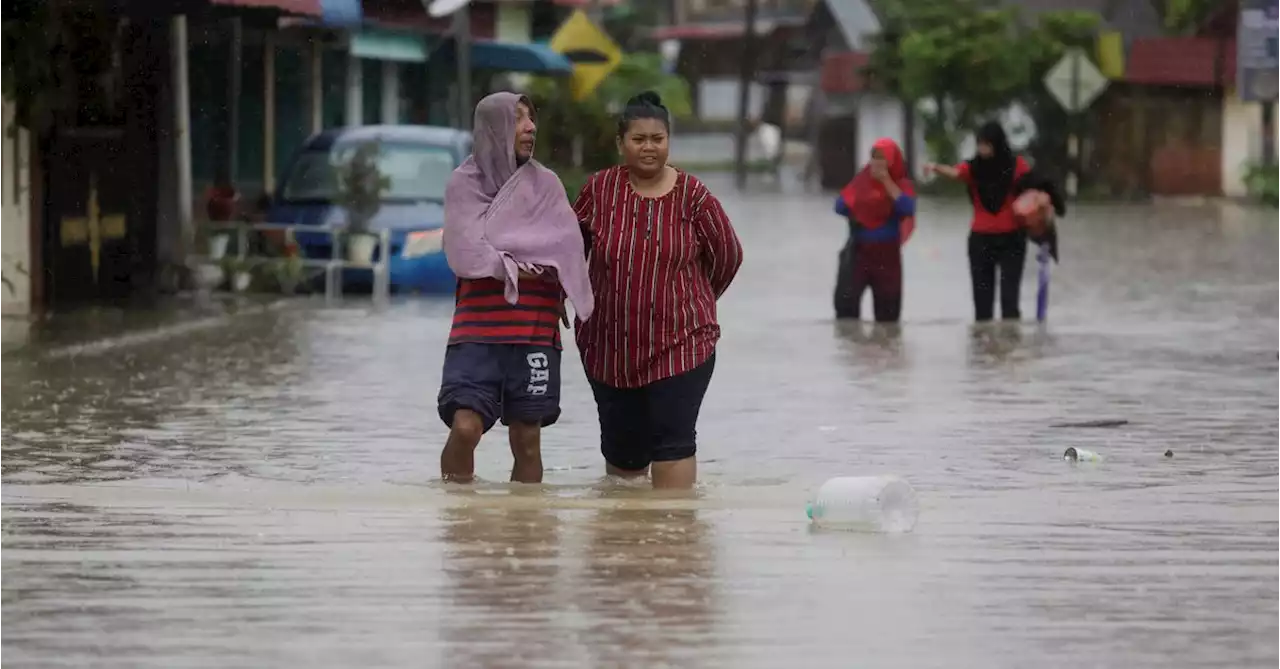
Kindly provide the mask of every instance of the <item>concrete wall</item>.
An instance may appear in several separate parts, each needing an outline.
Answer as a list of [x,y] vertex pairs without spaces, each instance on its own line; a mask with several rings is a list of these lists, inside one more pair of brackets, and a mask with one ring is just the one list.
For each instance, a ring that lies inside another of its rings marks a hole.
[[3,154],[0,178],[3,182],[2,196],[3,200],[0,246],[3,257],[3,275],[7,283],[1,290],[3,316],[30,314],[31,287],[29,273],[31,267],[29,166],[30,150],[29,134],[22,130],[12,136],[8,131],[14,112],[13,106],[6,100],[3,105]]
[[1233,91],[1224,97],[1222,119],[1222,183],[1224,195],[1234,197],[1247,195],[1246,185],[1244,181],[1248,166],[1262,159],[1262,115],[1260,103],[1241,101]]
[[[885,95],[866,93],[859,96],[857,103],[858,124],[857,151],[856,163],[860,165],[869,159],[871,147],[875,141],[883,137],[893,139],[905,151],[905,126],[902,102],[896,98]],[[917,169],[928,160],[923,131],[923,124],[917,121],[914,157]]]
[[[707,78],[699,82],[696,89],[698,117],[704,121],[735,121],[738,117],[738,107],[739,83],[738,79],[718,78]],[[788,124],[802,123],[812,87],[808,85],[792,84],[787,87],[786,114]],[[750,115],[754,118],[758,118],[763,110],[768,91],[767,87],[754,82],[750,87],[749,100]]]

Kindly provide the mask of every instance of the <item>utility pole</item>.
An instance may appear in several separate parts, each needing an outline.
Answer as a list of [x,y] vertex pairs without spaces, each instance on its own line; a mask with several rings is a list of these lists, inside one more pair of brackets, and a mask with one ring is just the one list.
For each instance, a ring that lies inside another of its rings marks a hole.
[[459,127],[465,130],[470,130],[472,118],[471,89],[471,67],[470,60],[471,52],[470,3],[457,10],[454,14],[453,24],[455,36],[455,58],[457,66],[457,75],[459,114]]
[[756,68],[756,46],[755,23],[758,10],[758,0],[747,0],[744,15],[744,28],[742,40],[742,48],[739,99],[739,124],[736,138],[735,157],[735,167],[736,185],[739,190],[745,190],[747,178],[747,149],[749,132],[750,108],[750,93]]
[[471,51],[470,0],[421,0],[429,16],[436,18],[452,15],[452,30],[454,42],[454,54],[456,67],[457,107],[457,127],[466,130],[470,129],[473,113],[471,105]]

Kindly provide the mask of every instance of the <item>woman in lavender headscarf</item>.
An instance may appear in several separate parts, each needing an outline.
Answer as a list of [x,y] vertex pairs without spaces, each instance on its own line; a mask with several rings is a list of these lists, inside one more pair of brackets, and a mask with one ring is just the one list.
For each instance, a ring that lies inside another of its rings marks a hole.
[[451,431],[440,458],[443,479],[470,482],[474,471],[474,451],[484,433],[500,418],[508,426],[514,462],[511,481],[541,482],[543,473],[540,451],[540,428],[555,423],[559,415],[561,344],[559,329],[566,295],[580,321],[590,317],[593,307],[581,230],[558,176],[532,159],[536,126],[536,110],[525,96],[500,91],[484,98],[475,109],[473,154],[453,174],[445,194],[444,251],[450,266],[459,279],[454,317],[445,359],[437,410]]

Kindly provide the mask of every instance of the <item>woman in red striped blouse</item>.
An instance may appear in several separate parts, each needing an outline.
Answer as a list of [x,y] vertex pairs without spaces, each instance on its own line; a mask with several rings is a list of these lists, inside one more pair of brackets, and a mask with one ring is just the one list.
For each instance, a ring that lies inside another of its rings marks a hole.
[[629,101],[619,122],[618,145],[625,163],[591,175],[574,205],[588,241],[588,266],[596,304],[592,318],[577,324],[576,339],[598,408],[602,449],[608,473],[628,478],[651,474],[654,488],[690,488],[696,481],[696,420],[713,371],[715,348],[721,332],[716,319],[716,300],[726,291],[742,263],[742,247],[719,201],[699,180],[668,165],[669,114],[657,95],[647,91]]

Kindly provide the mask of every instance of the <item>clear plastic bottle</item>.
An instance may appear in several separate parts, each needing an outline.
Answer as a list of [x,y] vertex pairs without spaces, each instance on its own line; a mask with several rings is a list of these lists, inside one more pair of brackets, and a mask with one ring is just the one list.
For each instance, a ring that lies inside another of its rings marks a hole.
[[1097,462],[1102,460],[1102,456],[1095,452],[1083,448],[1069,447],[1064,453],[1063,459],[1068,461],[1077,462]]
[[818,489],[808,506],[807,513],[814,525],[823,528],[876,532],[895,534],[912,532],[918,517],[918,502],[916,492],[906,481],[894,476],[869,476],[865,477],[838,477],[829,480]]

